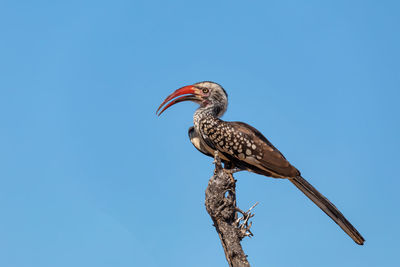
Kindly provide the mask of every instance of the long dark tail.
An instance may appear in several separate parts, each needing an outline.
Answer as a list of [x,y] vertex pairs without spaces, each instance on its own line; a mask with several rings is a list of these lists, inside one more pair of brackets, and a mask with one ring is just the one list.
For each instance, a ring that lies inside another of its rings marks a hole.
[[359,245],[363,245],[365,240],[361,235],[355,228],[333,204],[316,189],[309,183],[303,178],[300,176],[298,176],[289,180],[299,189],[311,200],[319,207],[331,218]]

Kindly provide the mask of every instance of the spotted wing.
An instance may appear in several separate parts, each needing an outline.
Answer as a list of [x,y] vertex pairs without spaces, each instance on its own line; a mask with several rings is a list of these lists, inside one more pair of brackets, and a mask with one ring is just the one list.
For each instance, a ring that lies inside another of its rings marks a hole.
[[[203,139],[197,132],[193,126],[189,128],[188,133],[190,140],[194,147],[203,154],[208,156],[214,158],[214,150],[205,143]],[[220,157],[223,162],[227,162],[229,161],[224,155],[220,155]]]
[[279,178],[290,178],[300,175],[299,171],[287,161],[285,157],[255,128],[247,124],[240,122],[225,122],[221,121],[217,130],[221,132],[222,138],[212,138],[212,134],[210,140],[214,146],[236,165],[254,172],[268,176]]

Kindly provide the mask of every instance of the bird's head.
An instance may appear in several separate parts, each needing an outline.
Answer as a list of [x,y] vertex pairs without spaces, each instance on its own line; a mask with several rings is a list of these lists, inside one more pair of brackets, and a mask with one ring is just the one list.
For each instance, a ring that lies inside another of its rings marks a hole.
[[[199,104],[201,108],[212,108],[214,113],[218,117],[222,116],[226,110],[228,102],[228,97],[226,92],[223,87],[216,83],[208,81],[196,83],[192,85],[182,87],[178,89],[167,97],[157,110],[158,115],[160,115],[167,109],[171,106],[177,103],[185,101],[191,101]],[[167,104],[161,111],[159,110],[166,104]]]

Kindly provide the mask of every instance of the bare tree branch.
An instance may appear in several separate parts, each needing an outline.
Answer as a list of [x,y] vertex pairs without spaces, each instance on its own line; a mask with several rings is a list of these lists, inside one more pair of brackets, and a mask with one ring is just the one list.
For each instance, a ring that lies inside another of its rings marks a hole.
[[[214,174],[209,181],[206,191],[206,197],[205,204],[207,211],[212,219],[217,232],[221,241],[229,266],[234,267],[249,267],[250,265],[240,243],[244,237],[253,235],[250,230],[251,222],[249,224],[249,219],[255,215],[250,213],[257,203],[246,212],[243,211],[236,207],[236,193],[235,188],[236,182],[230,173],[223,169],[219,158],[216,155],[215,162],[215,169]],[[237,212],[239,212],[242,216],[238,219]]]

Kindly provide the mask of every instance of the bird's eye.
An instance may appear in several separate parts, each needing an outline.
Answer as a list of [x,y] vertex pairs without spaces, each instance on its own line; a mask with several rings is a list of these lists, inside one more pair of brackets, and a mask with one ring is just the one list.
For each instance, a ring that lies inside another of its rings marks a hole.
[[203,91],[202,92],[206,94],[207,93],[209,92],[209,89],[205,88],[201,90]]

